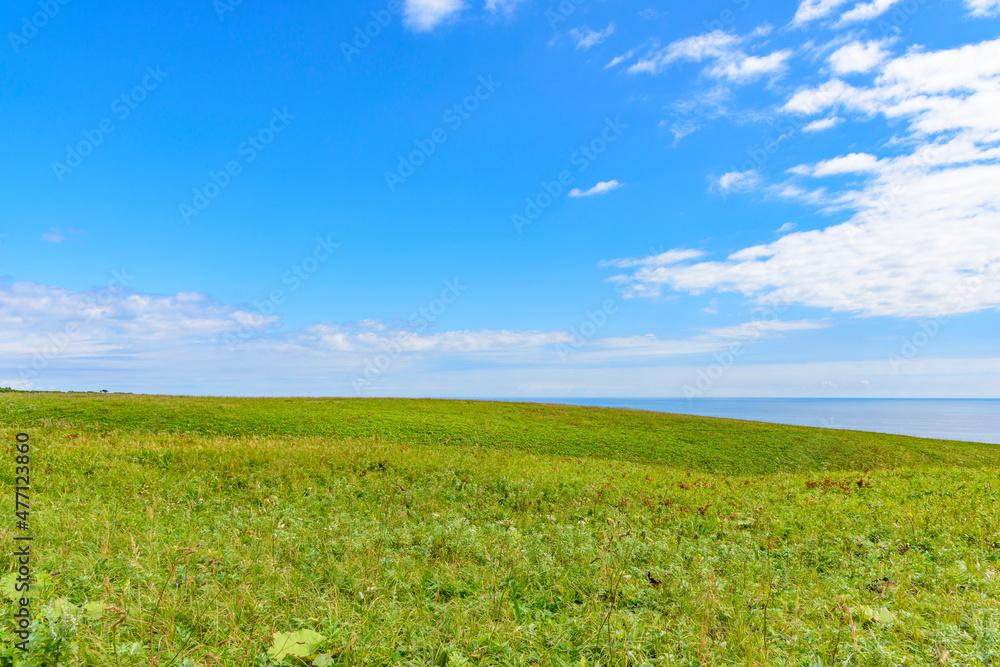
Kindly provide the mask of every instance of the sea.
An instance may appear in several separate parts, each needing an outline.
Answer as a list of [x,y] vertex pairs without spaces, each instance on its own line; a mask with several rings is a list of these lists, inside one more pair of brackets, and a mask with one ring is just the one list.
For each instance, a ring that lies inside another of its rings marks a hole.
[[623,408],[837,429],[853,430],[972,442],[1000,444],[1000,399],[777,399],[773,398],[701,399],[547,398],[532,399],[518,398],[513,400],[546,403]]

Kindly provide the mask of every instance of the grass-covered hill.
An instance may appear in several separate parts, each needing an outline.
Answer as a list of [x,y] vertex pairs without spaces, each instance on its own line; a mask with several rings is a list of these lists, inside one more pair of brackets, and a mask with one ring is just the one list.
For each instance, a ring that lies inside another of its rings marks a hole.
[[691,471],[731,474],[758,474],[828,470],[854,470],[926,465],[971,466],[1000,465],[1000,447],[889,435],[617,409],[526,403],[391,399],[229,398],[173,397],[119,394],[18,394],[6,394],[7,415],[23,427],[72,429],[135,434],[148,433],[211,436],[370,438],[399,444],[472,446],[493,449],[518,449],[533,453],[609,459],[663,465]]
[[[1000,661],[1000,447],[607,409],[474,402],[320,399],[207,399],[85,394],[4,393],[0,395],[0,434],[6,459],[0,479],[13,507],[15,433],[31,434],[33,567],[38,575],[31,644],[36,665],[197,666],[234,665],[892,665],[995,665]],[[0,595],[0,657],[14,655],[11,596]],[[0,560],[0,592],[9,592],[16,563]],[[17,534],[12,517],[0,525],[5,554]]]

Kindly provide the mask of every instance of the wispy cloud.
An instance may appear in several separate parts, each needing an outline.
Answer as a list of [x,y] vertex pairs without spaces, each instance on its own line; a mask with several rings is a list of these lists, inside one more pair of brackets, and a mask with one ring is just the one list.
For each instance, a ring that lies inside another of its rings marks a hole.
[[[286,332],[277,316],[270,316],[265,323],[255,322],[252,312],[190,292],[163,297],[120,290],[105,292],[76,292],[31,282],[0,287],[0,353],[21,376],[12,380],[25,388],[77,381],[91,374],[100,378],[114,377],[119,385],[156,378],[159,386],[168,387],[170,377],[222,380],[245,387],[256,378],[274,379],[274,370],[280,368],[280,376],[308,382],[312,386],[348,385],[348,378],[374,356],[391,355],[391,371],[384,374],[387,381],[396,373],[420,372],[426,382],[457,367],[474,370],[529,368],[608,367],[717,352],[740,340],[825,328],[829,323],[813,320],[749,322],[741,325],[704,329],[683,337],[663,338],[653,335],[594,337],[582,342],[574,330],[459,330],[436,332],[374,320],[349,323],[319,323]],[[226,345],[226,339],[251,324],[267,331],[235,348]],[[559,352],[560,346],[574,348],[570,366]],[[32,362],[44,353],[46,361],[42,366]]]
[[586,197],[606,194],[623,186],[624,184],[616,180],[612,180],[604,182],[600,182],[585,191],[578,188],[574,188],[569,192],[569,196],[575,198],[582,197]]
[[834,127],[842,123],[844,119],[834,116],[832,117],[826,118],[810,122],[803,127],[803,132],[811,133],[823,131]]
[[969,8],[972,15],[979,17],[986,17],[995,16],[1000,13],[1000,0],[965,0],[965,4]]
[[53,227],[41,235],[42,240],[49,243],[60,243],[66,240],[65,234],[57,227]]
[[588,49],[602,42],[614,33],[615,29],[615,25],[612,21],[603,31],[595,31],[586,26],[582,26],[582,30],[574,28],[569,31],[570,34],[576,42],[576,49]]
[[773,52],[765,56],[750,56],[742,55],[736,58],[721,60],[707,70],[708,75],[738,83],[745,83],[762,77],[766,75],[784,71],[787,67],[787,63],[793,54],[790,48]]
[[80,241],[80,236],[84,233],[81,229],[74,227],[70,227],[64,232],[60,227],[52,227],[41,235],[42,240],[49,243],[61,243],[69,240]]
[[455,15],[467,5],[461,0],[404,0],[404,14],[408,27],[417,32],[422,32],[431,30]]
[[873,19],[881,15],[904,0],[873,0],[870,2],[857,4],[855,7],[841,16],[838,22],[838,26],[852,23],[865,21]]
[[762,26],[749,34],[741,36],[725,31],[719,30],[678,40],[641,58],[625,70],[632,74],[657,74],[674,64],[686,62],[708,63],[702,73],[713,78],[739,84],[744,84],[768,75],[776,75],[785,71],[794,52],[788,49],[779,50],[763,55],[750,55],[748,48],[767,36],[771,30],[770,26]]
[[848,174],[874,174],[880,172],[880,162],[876,156],[865,153],[851,153],[846,155],[818,162],[814,165],[795,169],[795,173],[802,174],[810,174],[816,177],[838,176]]
[[625,53],[619,55],[614,58],[605,65],[603,69],[609,69],[617,66],[624,62],[633,57],[633,52],[634,51],[630,50]]
[[499,12],[508,15],[512,14],[517,5],[521,4],[525,0],[487,0],[485,6],[488,11],[495,12]]
[[[832,17],[843,7],[854,0],[802,0],[791,23],[792,27],[802,27],[811,22]],[[873,20],[904,0],[872,0],[868,2],[856,2],[852,8],[839,16],[834,25],[839,28],[864,21]],[[993,16],[1000,12],[1000,0],[963,0],[971,15],[979,17]]]
[[[638,296],[656,296],[663,287],[682,292],[735,291],[766,304],[779,296],[789,302],[870,316],[924,317],[1000,309],[1000,170],[1000,117],[995,112],[1000,80],[1000,40],[933,52],[917,48],[883,64],[871,85],[853,86],[836,79],[796,92],[782,108],[786,113],[809,116],[837,109],[867,118],[878,114],[901,123],[901,132],[889,143],[896,149],[884,157],[869,153],[852,152],[792,169],[795,179],[856,177],[820,190],[801,180],[775,186],[773,193],[852,214],[850,221],[819,230],[788,233],[773,243],[747,248],[722,260],[656,267],[644,266],[622,280]],[[734,172],[729,185],[737,186],[745,178]],[[910,147],[900,155],[899,146]]]
[[719,192],[725,194],[733,192],[748,192],[758,187],[762,181],[759,171],[755,169],[742,172],[729,172],[718,178],[715,182],[715,189]]
[[[829,320],[752,320],[729,326],[702,329],[674,338],[645,335],[598,337],[581,342],[574,331],[475,330],[420,333],[385,322],[325,323],[285,332],[276,317],[269,323],[269,335],[253,338],[236,350],[227,348],[219,337],[238,330],[252,314],[193,292],[159,296],[122,291],[76,292],[29,282],[0,287],[0,353],[8,363],[0,385],[19,388],[71,390],[105,388],[121,391],[142,391],[152,379],[160,392],[194,394],[327,396],[355,394],[351,377],[374,355],[392,356],[391,366],[374,387],[372,395],[468,396],[613,396],[644,397],[681,396],[681,388],[699,373],[706,357],[750,341],[811,334],[831,326]],[[995,396],[1000,389],[1000,358],[945,359],[917,358],[897,374],[888,371],[884,360],[737,364],[711,390],[718,396],[809,395],[820,389],[820,383],[837,384],[846,396],[863,382],[873,395]],[[615,261],[622,265],[668,265],[702,256],[698,251],[669,251],[653,259]],[[559,346],[573,346],[574,354],[561,358]],[[42,369],[40,373],[22,378],[19,369]],[[761,389],[760,377],[768,378],[766,390]]]
[[792,21],[792,26],[801,26],[816,20],[828,17],[850,0],[802,0]]
[[620,268],[669,266],[686,260],[702,258],[705,254],[703,251],[695,250],[674,249],[655,255],[638,258],[626,258],[609,260],[605,260],[600,263],[600,266],[605,267],[611,266]]
[[627,69],[632,74],[644,73],[657,74],[674,63],[682,61],[700,62],[709,58],[722,58],[734,53],[741,42],[740,38],[733,34],[719,30],[686,38],[673,42],[666,47],[644,57]]

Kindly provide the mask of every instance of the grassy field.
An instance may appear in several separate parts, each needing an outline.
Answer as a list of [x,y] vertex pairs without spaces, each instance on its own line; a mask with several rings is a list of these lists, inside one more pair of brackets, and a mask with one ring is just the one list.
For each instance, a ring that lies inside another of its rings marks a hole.
[[[9,516],[0,527],[5,554],[13,550],[15,433],[28,432],[32,441],[32,528],[38,584],[32,645],[36,665],[616,665],[1000,665],[1000,447],[597,408],[466,402],[358,399],[202,399],[119,395],[1,393],[0,432],[6,459],[0,470]],[[0,594],[0,657],[14,655],[11,599]],[[0,565],[0,588],[7,593],[15,563],[8,556]]]

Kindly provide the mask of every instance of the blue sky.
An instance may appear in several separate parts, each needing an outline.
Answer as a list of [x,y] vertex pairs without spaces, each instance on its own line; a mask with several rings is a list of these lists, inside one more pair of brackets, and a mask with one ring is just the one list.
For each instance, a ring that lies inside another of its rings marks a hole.
[[996,339],[1000,301],[1000,1],[980,0],[650,3],[646,1],[422,0],[302,6],[227,0],[171,3],[163,7],[97,7],[72,0],[13,1],[2,14],[0,131],[7,160],[0,162],[0,386],[209,394],[475,396],[722,396],[997,397],[1000,393]]

